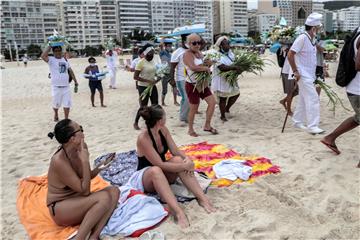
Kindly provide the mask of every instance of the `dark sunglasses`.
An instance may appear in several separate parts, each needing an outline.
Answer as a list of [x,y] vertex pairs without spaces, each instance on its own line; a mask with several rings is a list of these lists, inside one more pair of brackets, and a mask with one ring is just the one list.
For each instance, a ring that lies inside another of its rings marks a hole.
[[81,127],[83,126],[79,126],[79,129],[73,132],[73,134],[72,132],[70,136],[74,136],[77,132],[84,132],[83,128]]
[[200,45],[203,43],[200,41],[193,41],[195,42],[191,42],[191,43],[193,46]]

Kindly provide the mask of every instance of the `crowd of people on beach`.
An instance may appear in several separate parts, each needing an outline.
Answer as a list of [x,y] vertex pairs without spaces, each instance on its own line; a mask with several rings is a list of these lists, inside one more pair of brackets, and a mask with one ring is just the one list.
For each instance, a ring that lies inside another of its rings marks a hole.
[[[205,122],[202,130],[214,134],[221,134],[212,124],[216,103],[219,105],[220,119],[226,123],[232,106],[236,103],[240,95],[239,84],[232,86],[217,72],[236,71],[240,73],[244,70],[233,65],[234,57],[228,36],[218,36],[214,46],[221,57],[216,64],[205,60],[202,52],[203,40],[197,33],[181,35],[181,45],[172,53],[172,43],[164,43],[160,55],[161,62],[169,64],[170,72],[161,79],[156,78],[156,64],[154,60],[155,49],[149,43],[140,49],[127,70],[134,72],[134,82],[139,95],[139,105],[133,125],[135,130],[140,130],[139,121],[142,116],[146,126],[139,134],[137,140],[138,170],[130,178],[128,184],[132,187],[147,193],[157,192],[162,200],[166,202],[181,227],[188,227],[190,223],[171,190],[169,185],[179,177],[187,188],[195,195],[199,204],[209,213],[216,211],[210,200],[203,192],[194,176],[194,163],[177,147],[166,124],[166,111],[159,104],[159,96],[156,83],[162,81],[161,105],[166,106],[165,101],[169,84],[173,93],[173,105],[180,106],[178,119],[188,125],[188,135],[195,137],[199,136],[198,131],[193,128],[201,99],[205,101],[207,105]],[[50,138],[55,137],[61,146],[51,158],[49,170],[47,206],[55,223],[61,226],[80,225],[76,238],[83,239],[90,234],[90,239],[98,239],[101,231],[116,207],[120,193],[118,188],[112,186],[98,192],[90,193],[90,180],[111,163],[111,156],[100,165],[91,170],[89,160],[89,153],[84,137],[84,129],[78,122],[69,119],[71,102],[70,78],[77,88],[78,82],[67,59],[63,55],[61,47],[48,47],[40,57],[49,64],[52,90],[55,127],[54,131],[48,134]],[[284,92],[288,95],[280,101],[292,117],[294,127],[304,130],[312,134],[321,134],[325,131],[319,127],[320,117],[320,105],[319,94],[314,83],[316,75],[324,80],[323,60],[321,58],[321,44],[316,44],[316,36],[320,30],[320,14],[312,13],[305,22],[305,33],[300,35],[291,46],[283,46],[282,53],[285,59],[281,72]],[[341,154],[335,143],[338,136],[358,126],[360,122],[360,30],[358,27],[356,35],[352,42],[355,74],[346,87],[347,95],[356,115],[347,119],[331,133],[320,140],[335,153]],[[94,107],[95,90],[100,92],[101,107],[105,107],[102,84],[92,75],[100,72],[94,57],[89,57],[89,65],[85,70],[85,74],[89,74],[89,86],[91,94],[91,103]],[[111,50],[106,53],[107,65],[110,77],[110,88],[116,89],[116,71],[117,53]],[[212,74],[211,84],[200,90],[195,87],[196,80],[193,74],[197,72],[207,72]],[[299,97],[293,114],[291,110],[291,101],[297,93]],[[64,107],[64,119],[59,121],[58,108]],[[173,157],[167,161],[164,156],[169,150]],[[144,96],[143,92],[151,86],[151,93]],[[52,48],[54,56],[47,55]],[[176,102],[178,94],[181,98],[180,103]]]

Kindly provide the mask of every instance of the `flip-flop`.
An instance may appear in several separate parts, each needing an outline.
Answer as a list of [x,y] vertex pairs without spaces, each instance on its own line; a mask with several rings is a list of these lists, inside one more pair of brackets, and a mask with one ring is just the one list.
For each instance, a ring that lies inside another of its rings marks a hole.
[[211,127],[210,129],[203,129],[203,131],[209,132],[214,135],[217,135],[218,133],[218,132],[215,128]]
[[322,143],[330,149],[335,153],[338,155],[341,153],[338,149],[336,145],[333,145],[328,143],[323,140],[320,140],[321,144]]

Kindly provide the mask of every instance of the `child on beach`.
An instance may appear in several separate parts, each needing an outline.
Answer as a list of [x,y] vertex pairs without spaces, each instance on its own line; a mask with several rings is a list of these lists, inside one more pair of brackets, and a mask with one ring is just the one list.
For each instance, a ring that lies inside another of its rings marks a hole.
[[87,67],[86,68],[84,73],[88,75],[88,76],[85,77],[89,79],[89,86],[91,93],[91,102],[93,107],[96,107],[94,103],[94,100],[96,89],[98,90],[100,95],[100,99],[101,107],[106,107],[106,105],[104,105],[104,96],[102,84],[101,79],[95,74],[99,73],[99,69],[97,65],[96,64],[96,60],[94,57],[90,57],[88,60],[88,61],[90,65]]

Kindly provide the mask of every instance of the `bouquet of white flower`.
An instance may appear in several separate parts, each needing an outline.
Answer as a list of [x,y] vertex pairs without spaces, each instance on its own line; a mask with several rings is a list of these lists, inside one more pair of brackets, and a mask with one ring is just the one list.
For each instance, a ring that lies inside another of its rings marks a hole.
[[154,67],[156,67],[155,77],[156,81],[155,81],[148,86],[147,87],[142,93],[140,96],[140,99],[143,100],[148,96],[151,96],[152,92],[153,86],[163,78],[166,74],[170,74],[170,69],[167,63],[165,64],[158,64]]

